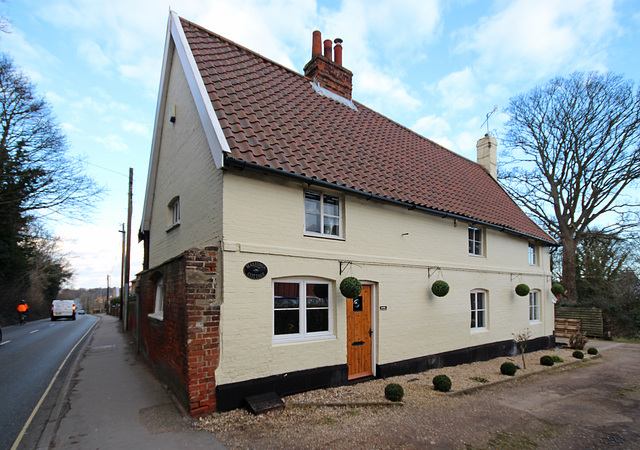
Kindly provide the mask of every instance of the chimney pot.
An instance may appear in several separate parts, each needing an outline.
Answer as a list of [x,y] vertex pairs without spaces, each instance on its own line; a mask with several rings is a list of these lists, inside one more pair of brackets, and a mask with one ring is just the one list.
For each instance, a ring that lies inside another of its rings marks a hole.
[[333,60],[332,55],[332,41],[329,39],[328,39],[324,41],[324,56],[330,60]]
[[322,53],[322,47],[321,32],[317,30],[313,32],[312,54],[312,58],[316,55],[321,55]]
[[335,59],[336,64],[342,66],[342,45],[343,40],[337,37],[334,41],[335,45],[334,49]]

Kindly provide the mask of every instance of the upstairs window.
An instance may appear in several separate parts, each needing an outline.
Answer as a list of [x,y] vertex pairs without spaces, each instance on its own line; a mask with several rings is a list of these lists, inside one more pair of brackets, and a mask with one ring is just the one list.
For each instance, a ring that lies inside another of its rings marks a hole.
[[529,243],[528,248],[528,252],[529,264],[532,265],[538,265],[537,246],[533,243]]
[[340,198],[336,196],[310,191],[305,191],[305,234],[330,237],[341,237],[341,211]]
[[468,239],[469,253],[470,255],[481,256],[483,255],[483,230],[480,228],[470,226],[468,229]]
[[179,225],[180,223],[180,197],[176,197],[168,204],[167,217],[167,231]]

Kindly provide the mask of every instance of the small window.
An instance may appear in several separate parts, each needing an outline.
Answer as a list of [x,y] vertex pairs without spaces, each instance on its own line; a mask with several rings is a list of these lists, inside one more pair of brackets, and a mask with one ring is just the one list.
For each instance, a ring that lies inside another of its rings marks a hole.
[[286,279],[273,282],[273,341],[288,341],[324,338],[332,336],[332,294],[330,284],[325,281],[309,279]]
[[486,293],[483,291],[473,291],[470,293],[471,313],[471,329],[483,329],[487,327],[487,310]]
[[471,227],[471,225],[468,229],[468,236],[469,254],[479,256],[483,256],[483,231],[481,228]]
[[168,230],[174,228],[180,224],[180,197],[176,197],[168,204]]
[[538,265],[537,246],[533,243],[529,243],[528,248],[529,265]]
[[540,321],[540,291],[531,291],[529,295],[529,320],[532,322],[536,322]]
[[163,278],[161,278],[156,281],[155,298],[154,311],[150,316],[156,319],[161,320],[163,319],[163,311],[164,291],[164,287]]
[[317,192],[305,191],[305,233],[313,235],[332,237],[341,237],[341,212],[340,197]]

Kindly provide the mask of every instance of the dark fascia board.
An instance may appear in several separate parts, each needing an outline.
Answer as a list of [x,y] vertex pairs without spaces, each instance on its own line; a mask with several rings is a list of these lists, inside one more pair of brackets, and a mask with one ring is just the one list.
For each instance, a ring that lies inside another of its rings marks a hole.
[[228,168],[233,167],[241,170],[246,169],[254,170],[260,172],[285,177],[312,186],[335,190],[370,200],[374,200],[398,206],[412,210],[416,210],[445,218],[457,219],[473,225],[480,225],[489,228],[501,231],[538,242],[551,247],[559,247],[558,243],[552,241],[548,241],[504,226],[482,221],[466,216],[422,206],[407,202],[397,200],[329,182],[315,178],[297,174],[237,159],[225,154],[224,168]]

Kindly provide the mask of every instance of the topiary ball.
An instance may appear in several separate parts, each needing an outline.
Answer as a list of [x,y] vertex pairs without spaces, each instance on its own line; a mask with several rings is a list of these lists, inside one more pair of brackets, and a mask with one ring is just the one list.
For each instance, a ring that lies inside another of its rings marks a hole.
[[579,359],[583,359],[584,357],[584,353],[582,351],[578,350],[577,350],[572,353],[573,357]]
[[448,283],[442,280],[438,280],[433,283],[433,284],[431,289],[433,294],[438,297],[443,297],[447,295],[449,291],[450,287],[449,287]]
[[501,373],[505,375],[514,376],[517,370],[517,366],[513,363],[509,362],[504,362],[500,367],[500,369]]
[[404,393],[402,386],[396,383],[389,383],[385,388],[385,397],[389,400],[394,402],[398,402],[402,400]]
[[554,364],[554,360],[551,356],[547,355],[540,357],[540,364],[546,366],[553,366]]
[[517,295],[522,297],[526,296],[530,293],[530,289],[528,285],[524,284],[520,284],[516,286],[515,291]]
[[551,288],[552,293],[557,296],[559,295],[563,295],[565,291],[564,287],[561,284],[557,283],[555,284],[553,284]]
[[565,360],[558,355],[553,355],[552,358],[555,364],[556,362],[559,363],[565,362],[563,361]]
[[588,354],[593,355],[597,355],[598,353],[598,349],[594,347],[592,347],[587,350],[587,352]]
[[442,392],[446,392],[450,391],[452,384],[451,380],[447,375],[441,374],[442,375],[438,375],[433,378],[433,382],[434,388],[438,391]]
[[345,277],[340,284],[340,293],[347,298],[355,298],[359,296],[362,290],[362,284],[357,278],[353,277]]

